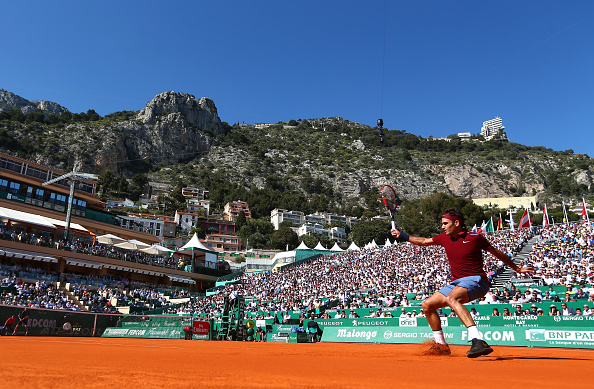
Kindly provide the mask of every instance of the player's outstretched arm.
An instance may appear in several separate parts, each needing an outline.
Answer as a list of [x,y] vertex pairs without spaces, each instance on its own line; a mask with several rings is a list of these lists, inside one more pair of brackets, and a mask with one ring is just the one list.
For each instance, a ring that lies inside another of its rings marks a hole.
[[432,238],[427,238],[411,236],[402,232],[397,229],[391,229],[391,233],[398,241],[405,242],[407,241],[416,245],[421,246],[427,246],[435,244]]
[[498,249],[492,246],[491,246],[486,250],[496,257],[502,261],[507,265],[513,270],[518,273],[524,274],[525,273],[532,273],[536,270],[532,267],[523,267],[521,268],[514,264],[512,260],[504,253]]

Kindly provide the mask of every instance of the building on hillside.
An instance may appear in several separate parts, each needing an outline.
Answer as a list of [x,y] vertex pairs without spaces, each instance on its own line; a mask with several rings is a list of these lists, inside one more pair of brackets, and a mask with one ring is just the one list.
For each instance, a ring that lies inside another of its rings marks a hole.
[[276,230],[278,230],[281,223],[285,221],[290,221],[294,226],[299,226],[305,223],[305,216],[303,212],[299,211],[290,211],[288,210],[275,208],[271,212],[270,220]]
[[116,218],[120,220],[120,226],[128,229],[143,232],[149,233],[161,239],[163,236],[164,226],[165,222],[158,220],[135,216],[121,216],[121,215]]
[[188,198],[190,199],[186,199],[187,206],[187,210],[190,212],[196,213],[198,214],[202,213],[206,216],[209,216],[210,212],[210,200],[201,199],[193,198]]
[[251,218],[251,212],[247,203],[239,200],[235,202],[228,202],[224,207],[223,213],[225,220],[231,221],[235,221],[235,219],[239,216],[240,212],[244,212],[246,218]]
[[330,239],[338,241],[338,243],[343,244],[347,243],[347,236],[344,228],[340,227],[333,227],[329,229],[325,229],[322,224],[314,224],[306,223],[295,229],[298,235],[298,236],[315,234],[324,236]]
[[204,241],[204,245],[209,249],[219,252],[238,252],[241,247],[241,238],[237,236],[233,235],[223,234],[207,234]]
[[234,222],[218,219],[202,217],[198,219],[198,224],[204,233],[208,234],[235,234],[236,230],[236,226]]
[[360,219],[356,217],[342,215],[338,215],[330,213],[326,213],[316,212],[316,213],[305,216],[305,223],[314,223],[327,224],[334,225],[338,223],[345,225],[351,228],[355,225],[360,222]]
[[197,222],[200,217],[198,214],[189,212],[182,212],[176,211],[175,215],[174,220],[177,225],[183,231],[190,231],[197,226]]
[[207,198],[208,198],[209,192],[208,190],[201,188],[189,187],[185,187],[187,188],[182,188],[182,195],[187,198],[191,198],[203,200]]
[[157,200],[158,197],[162,195],[168,195],[171,191],[172,190],[171,185],[165,183],[149,182],[148,187],[148,193],[149,197],[153,200]]
[[499,116],[495,118],[484,122],[480,132],[483,137],[488,140],[497,135],[505,130],[505,128],[502,124],[502,120]]
[[277,231],[282,221],[289,221],[296,226],[300,226],[305,223],[326,225],[325,224],[335,225],[340,224],[351,228],[361,220],[359,218],[348,216],[317,212],[313,214],[306,215],[302,212],[298,211],[291,211],[277,208],[271,211],[270,221],[274,226]]
[[126,200],[106,200],[106,205],[107,203],[106,209],[110,210],[113,209],[120,209],[125,207],[127,208],[131,208],[136,207],[133,201],[129,199],[124,199]]
[[472,199],[473,203],[481,207],[486,206],[497,207],[501,209],[527,209],[537,206],[537,196],[532,196],[528,197],[513,197],[491,198]]
[[[174,217],[165,215],[160,215],[140,213],[128,213],[128,216],[118,216],[118,218],[122,220],[122,227],[139,231],[147,232],[160,238],[161,243],[166,238],[172,238],[176,236],[176,229],[177,225],[174,220]],[[128,220],[126,223],[123,219]]]

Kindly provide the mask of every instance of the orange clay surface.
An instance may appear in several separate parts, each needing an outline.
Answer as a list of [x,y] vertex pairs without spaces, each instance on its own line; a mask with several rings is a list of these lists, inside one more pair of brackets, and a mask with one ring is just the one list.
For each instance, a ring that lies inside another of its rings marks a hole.
[[136,339],[92,338],[12,337],[0,337],[0,388],[172,388],[452,388],[512,388],[589,388],[593,387],[594,350],[540,348],[496,347],[492,355],[469,360],[465,355],[468,346],[452,346],[452,356],[419,356],[425,346],[415,345],[332,343],[302,344]]

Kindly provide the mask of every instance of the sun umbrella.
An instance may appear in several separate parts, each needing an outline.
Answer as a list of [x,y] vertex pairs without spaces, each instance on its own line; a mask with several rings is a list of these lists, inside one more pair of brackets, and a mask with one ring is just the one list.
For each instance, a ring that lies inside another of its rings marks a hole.
[[110,234],[105,234],[107,235],[102,235],[97,237],[97,242],[104,244],[112,245],[125,242],[126,240],[117,236]]
[[159,245],[158,244],[154,244],[149,247],[145,248],[140,248],[139,251],[149,254],[156,255],[166,255],[173,251],[173,250],[167,248]]
[[150,247],[150,245],[140,241],[133,239],[120,243],[116,244],[113,246],[118,247],[123,249],[132,250],[137,250]]

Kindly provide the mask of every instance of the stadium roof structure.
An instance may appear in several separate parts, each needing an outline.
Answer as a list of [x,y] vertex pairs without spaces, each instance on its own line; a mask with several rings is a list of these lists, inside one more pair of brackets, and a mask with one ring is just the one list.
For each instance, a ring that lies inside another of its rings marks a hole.
[[[0,208],[0,219],[5,219],[19,223],[32,224],[51,229],[66,228],[66,222],[56,219],[27,212],[1,207]],[[91,234],[88,230],[79,224],[71,222],[70,229],[80,233]]]

